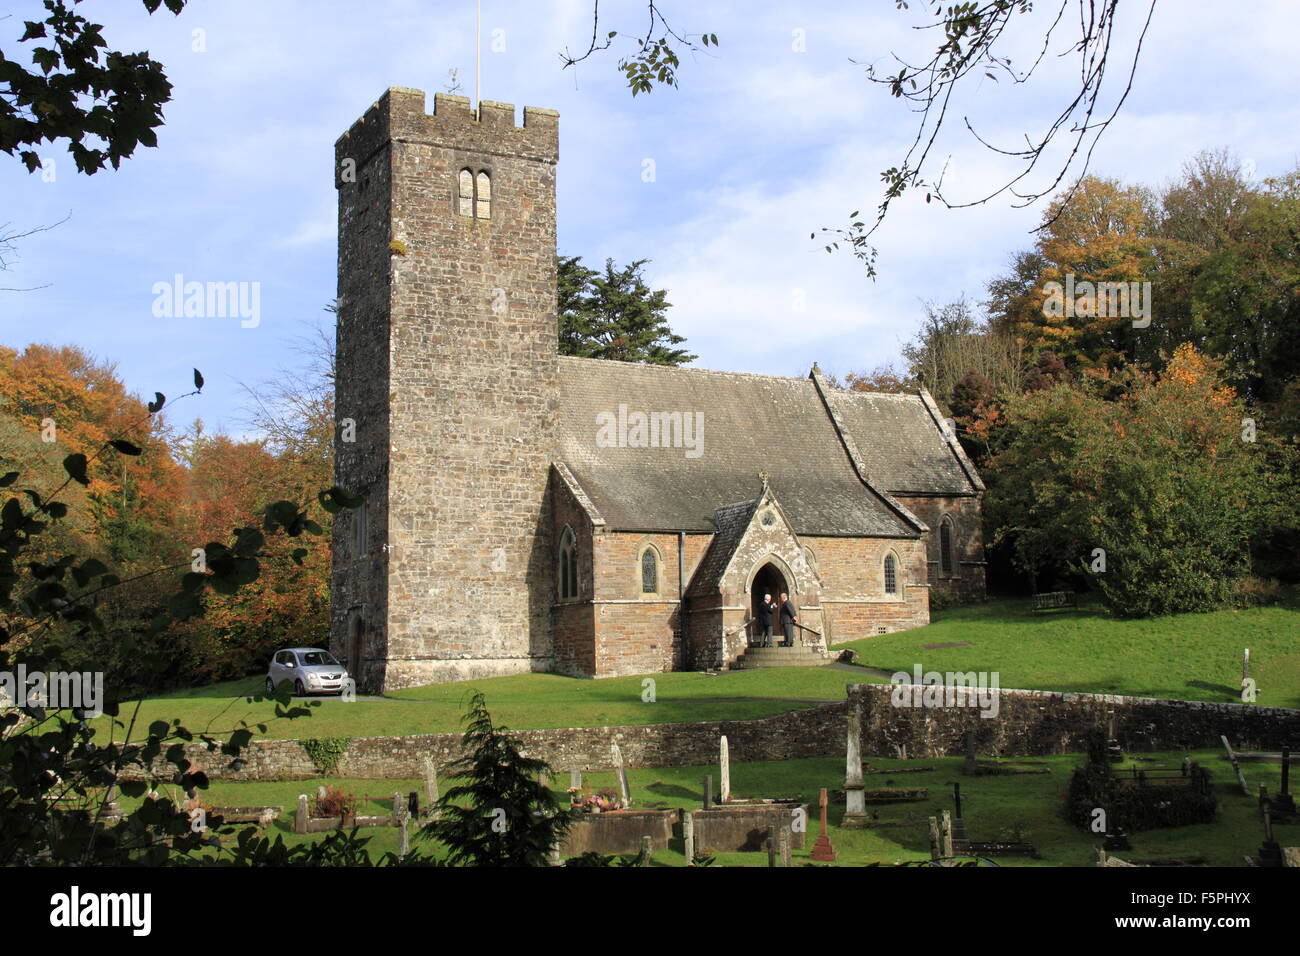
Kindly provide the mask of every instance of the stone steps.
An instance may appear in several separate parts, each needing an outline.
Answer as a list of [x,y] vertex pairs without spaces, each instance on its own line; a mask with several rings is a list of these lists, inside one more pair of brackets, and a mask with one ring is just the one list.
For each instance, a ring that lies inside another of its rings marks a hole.
[[792,647],[749,647],[741,657],[731,664],[731,669],[748,669],[772,667],[821,666],[826,663],[826,659],[820,649],[796,645]]

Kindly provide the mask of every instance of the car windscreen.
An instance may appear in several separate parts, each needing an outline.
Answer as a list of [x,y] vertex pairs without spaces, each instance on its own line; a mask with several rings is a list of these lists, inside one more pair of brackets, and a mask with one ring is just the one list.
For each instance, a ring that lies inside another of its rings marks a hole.
[[338,661],[330,654],[326,652],[312,652],[300,655],[302,662],[306,665],[338,665]]

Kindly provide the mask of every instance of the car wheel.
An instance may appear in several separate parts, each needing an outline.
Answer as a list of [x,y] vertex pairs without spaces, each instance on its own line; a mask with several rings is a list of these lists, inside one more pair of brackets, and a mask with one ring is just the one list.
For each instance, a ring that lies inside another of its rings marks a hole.
[[268,676],[265,683],[266,691],[269,696],[273,696],[276,692],[276,686],[274,681]]
[[303,684],[301,680],[295,680],[295,693],[299,696],[305,696],[305,689]]

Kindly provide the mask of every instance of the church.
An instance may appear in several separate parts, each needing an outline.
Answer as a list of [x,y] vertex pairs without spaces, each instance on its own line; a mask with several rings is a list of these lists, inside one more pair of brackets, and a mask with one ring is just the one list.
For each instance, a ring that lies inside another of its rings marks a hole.
[[[332,540],[332,648],[367,692],[533,671],[595,677],[822,662],[831,644],[928,624],[932,593],[955,602],[982,599],[986,582],[979,509],[984,486],[931,395],[847,391],[830,386],[815,364],[805,379],[564,357],[557,350],[555,177],[559,118],[556,111],[506,104],[435,93],[432,113],[421,91],[391,87],[336,143],[339,245],[336,374],[336,483],[364,497],[364,505],[336,515]],[[785,593],[798,614],[793,648],[752,648],[756,605]]]

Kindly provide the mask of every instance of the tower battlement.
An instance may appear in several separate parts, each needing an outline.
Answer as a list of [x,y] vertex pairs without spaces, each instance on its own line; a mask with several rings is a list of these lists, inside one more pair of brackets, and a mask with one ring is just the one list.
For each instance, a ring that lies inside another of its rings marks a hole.
[[393,140],[467,150],[483,154],[516,157],[554,165],[558,160],[559,113],[555,110],[524,106],[522,125],[516,125],[516,109],[513,104],[482,100],[477,117],[467,97],[442,93],[434,93],[434,112],[427,113],[425,91],[391,86],[336,143],[336,186],[341,185],[340,170],[345,159],[352,159],[356,168],[362,168],[379,149]]

